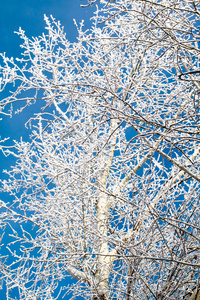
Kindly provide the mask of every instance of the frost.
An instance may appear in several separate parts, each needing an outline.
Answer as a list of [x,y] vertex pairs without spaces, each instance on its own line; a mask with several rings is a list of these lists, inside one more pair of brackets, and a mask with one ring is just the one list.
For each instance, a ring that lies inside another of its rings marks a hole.
[[[2,114],[19,113],[34,103],[43,103],[39,114],[34,111],[29,121],[31,136],[29,142],[17,141],[8,147],[5,139],[0,147],[5,155],[15,155],[17,159],[15,166],[7,170],[8,179],[2,181],[2,191],[7,192],[14,198],[12,203],[0,202],[1,209],[0,226],[5,233],[2,241],[9,250],[10,258],[6,261],[2,256],[1,273],[6,284],[9,300],[13,288],[17,287],[21,299],[54,299],[57,292],[58,299],[71,291],[73,299],[122,299],[182,299],[198,282],[200,230],[199,217],[200,148],[199,111],[198,99],[199,87],[198,71],[199,67],[199,29],[195,20],[199,15],[199,1],[170,0],[154,1],[119,0],[111,1],[89,1],[87,5],[100,2],[93,19],[93,25],[90,31],[84,31],[83,22],[77,26],[78,38],[76,43],[70,43],[66,38],[63,27],[52,17],[45,17],[46,33],[36,38],[29,39],[21,28],[18,33],[22,39],[22,59],[7,58],[5,54],[1,55],[3,63],[0,68],[2,97],[0,102]],[[66,282],[69,275],[76,281],[69,287],[64,286],[58,291],[59,282]]]

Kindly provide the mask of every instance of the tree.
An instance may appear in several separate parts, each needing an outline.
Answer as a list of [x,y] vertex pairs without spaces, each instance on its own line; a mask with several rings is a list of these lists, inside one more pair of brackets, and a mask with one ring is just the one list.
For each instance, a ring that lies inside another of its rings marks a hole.
[[[28,39],[22,29],[18,33],[23,41],[23,56],[15,60],[2,53],[1,88],[4,97],[1,101],[1,112],[11,116],[14,111],[20,112],[36,102],[36,112],[26,125],[31,129],[30,141],[15,141],[12,149],[2,145],[5,154],[14,154],[17,158],[16,165],[7,171],[9,179],[2,181],[2,190],[12,194],[14,199],[10,205],[1,201],[2,213],[2,226],[9,226],[13,231],[9,248],[14,261],[9,265],[2,257],[2,275],[7,284],[8,298],[11,289],[18,287],[20,299],[54,299],[60,281],[66,285],[68,275],[77,281],[67,290],[72,292],[72,299],[148,299],[183,299],[195,286],[197,294],[200,250],[199,197],[200,168],[199,75],[199,59],[200,55],[199,40],[199,1],[179,0],[122,0],[108,1],[88,1],[88,5],[99,2],[91,30],[84,32],[82,24],[78,27],[78,41],[71,44],[66,38],[60,23],[45,17],[47,34],[37,38]],[[14,230],[13,222],[20,224],[20,230]]]

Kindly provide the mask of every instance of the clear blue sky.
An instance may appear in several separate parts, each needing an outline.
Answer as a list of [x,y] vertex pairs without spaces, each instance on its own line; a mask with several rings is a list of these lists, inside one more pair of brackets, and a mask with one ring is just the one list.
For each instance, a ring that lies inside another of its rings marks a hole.
[[10,55],[15,56],[18,51],[20,50],[18,46],[19,44],[19,39],[13,32],[18,30],[19,26],[20,27],[27,32],[25,33],[30,37],[39,35],[44,29],[44,23],[43,18],[44,14],[48,15],[52,14],[56,19],[60,20],[64,27],[68,38],[72,41],[76,35],[75,28],[73,22],[73,17],[78,21],[84,19],[87,27],[88,23],[87,21],[91,12],[91,8],[85,8],[87,9],[80,8],[80,4],[86,3],[86,0],[82,1],[78,0],[0,0],[0,53],[6,51]]
[[[48,16],[53,15],[64,26],[67,38],[72,42],[76,40],[77,32],[73,21],[74,17],[78,23],[83,19],[85,20],[85,26],[86,28],[90,27],[91,22],[89,20],[91,16],[92,10],[91,8],[82,8],[79,6],[87,1],[73,0],[0,0],[0,52],[6,52],[7,56],[11,57],[11,56],[15,57],[20,56],[20,46],[21,41],[18,35],[13,32],[18,30],[20,26],[25,31],[27,36],[29,37],[41,35],[45,30],[44,13]],[[24,140],[28,139],[29,133],[24,128],[24,124],[27,120],[31,112],[26,110],[24,114],[15,116],[14,118],[4,117],[3,121],[0,121],[0,136],[3,138],[9,136],[13,139],[19,140],[22,135]],[[3,178],[2,169],[9,169],[9,165],[14,164],[15,159],[11,157],[6,159],[0,152],[0,177]],[[0,300],[6,300],[5,289],[0,290]],[[0,199],[8,200],[5,196],[0,195]],[[3,97],[0,94],[0,99]]]

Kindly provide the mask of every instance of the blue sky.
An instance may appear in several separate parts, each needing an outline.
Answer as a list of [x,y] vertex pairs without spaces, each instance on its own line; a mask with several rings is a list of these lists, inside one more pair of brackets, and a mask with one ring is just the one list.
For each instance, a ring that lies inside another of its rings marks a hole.
[[[73,20],[74,18],[79,23],[83,18],[85,21],[85,28],[90,27],[90,19],[92,11],[92,8],[81,8],[80,4],[86,3],[86,1],[74,0],[0,0],[0,53],[5,52],[8,57],[15,57],[20,56],[21,51],[20,46],[21,41],[18,35],[13,32],[18,30],[20,26],[25,31],[27,36],[29,37],[41,35],[45,30],[44,13],[48,16],[53,15],[64,26],[67,38],[72,42],[76,40],[77,32]],[[4,117],[0,124],[0,136],[3,138],[10,136],[12,140],[18,140],[22,135],[24,140],[28,139],[29,133],[24,127],[24,123],[28,120],[31,111],[25,110],[25,114],[14,116],[14,118]],[[15,159],[10,156],[5,159],[2,153],[0,153],[0,172],[1,180],[4,176],[1,170],[9,168],[9,166],[14,164]],[[0,290],[0,300],[6,300],[5,289]],[[12,297],[18,297],[14,293]],[[5,202],[10,199],[4,198]],[[1,200],[3,197],[1,194]]]
[[8,0],[4,1],[4,0],[0,2],[0,52],[6,51],[9,55],[14,56],[20,51],[19,44],[20,40],[13,32],[18,30],[19,27],[26,31],[27,37],[36,36],[40,34],[44,29],[44,22],[43,17],[45,13],[48,17],[51,13],[56,19],[59,19],[65,28],[67,36],[71,41],[75,39],[76,31],[73,22],[73,17],[78,21],[85,19],[86,26],[88,25],[88,21],[91,10],[90,8],[84,9],[80,7],[80,4],[87,1],[73,0]]

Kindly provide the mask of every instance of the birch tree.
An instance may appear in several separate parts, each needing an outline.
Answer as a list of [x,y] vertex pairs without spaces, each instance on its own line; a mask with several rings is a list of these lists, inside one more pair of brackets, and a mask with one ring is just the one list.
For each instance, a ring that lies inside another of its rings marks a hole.
[[[200,248],[199,206],[200,158],[199,100],[200,90],[200,65],[199,1],[179,0],[112,0],[86,1],[85,5],[98,4],[91,29],[84,32],[83,23],[77,25],[78,35],[77,42],[70,43],[67,39],[61,24],[52,17],[45,17],[46,33],[30,40],[21,28],[18,33],[22,40],[22,57],[15,59],[1,55],[1,88],[2,96],[0,104],[3,120],[14,113],[25,113],[28,106],[33,105],[33,115],[26,124],[30,132],[30,140],[15,141],[8,146],[2,143],[1,148],[5,155],[16,155],[16,165],[7,169],[8,180],[2,180],[2,191],[10,194],[14,198],[10,204],[1,201],[1,221],[6,231],[11,228],[9,248],[10,258],[2,258],[2,276],[7,288],[7,298],[11,299],[12,289],[18,289],[19,299],[71,299],[113,300],[118,299],[189,299],[193,287],[197,296],[199,286]],[[69,277],[74,279],[70,285]]]

